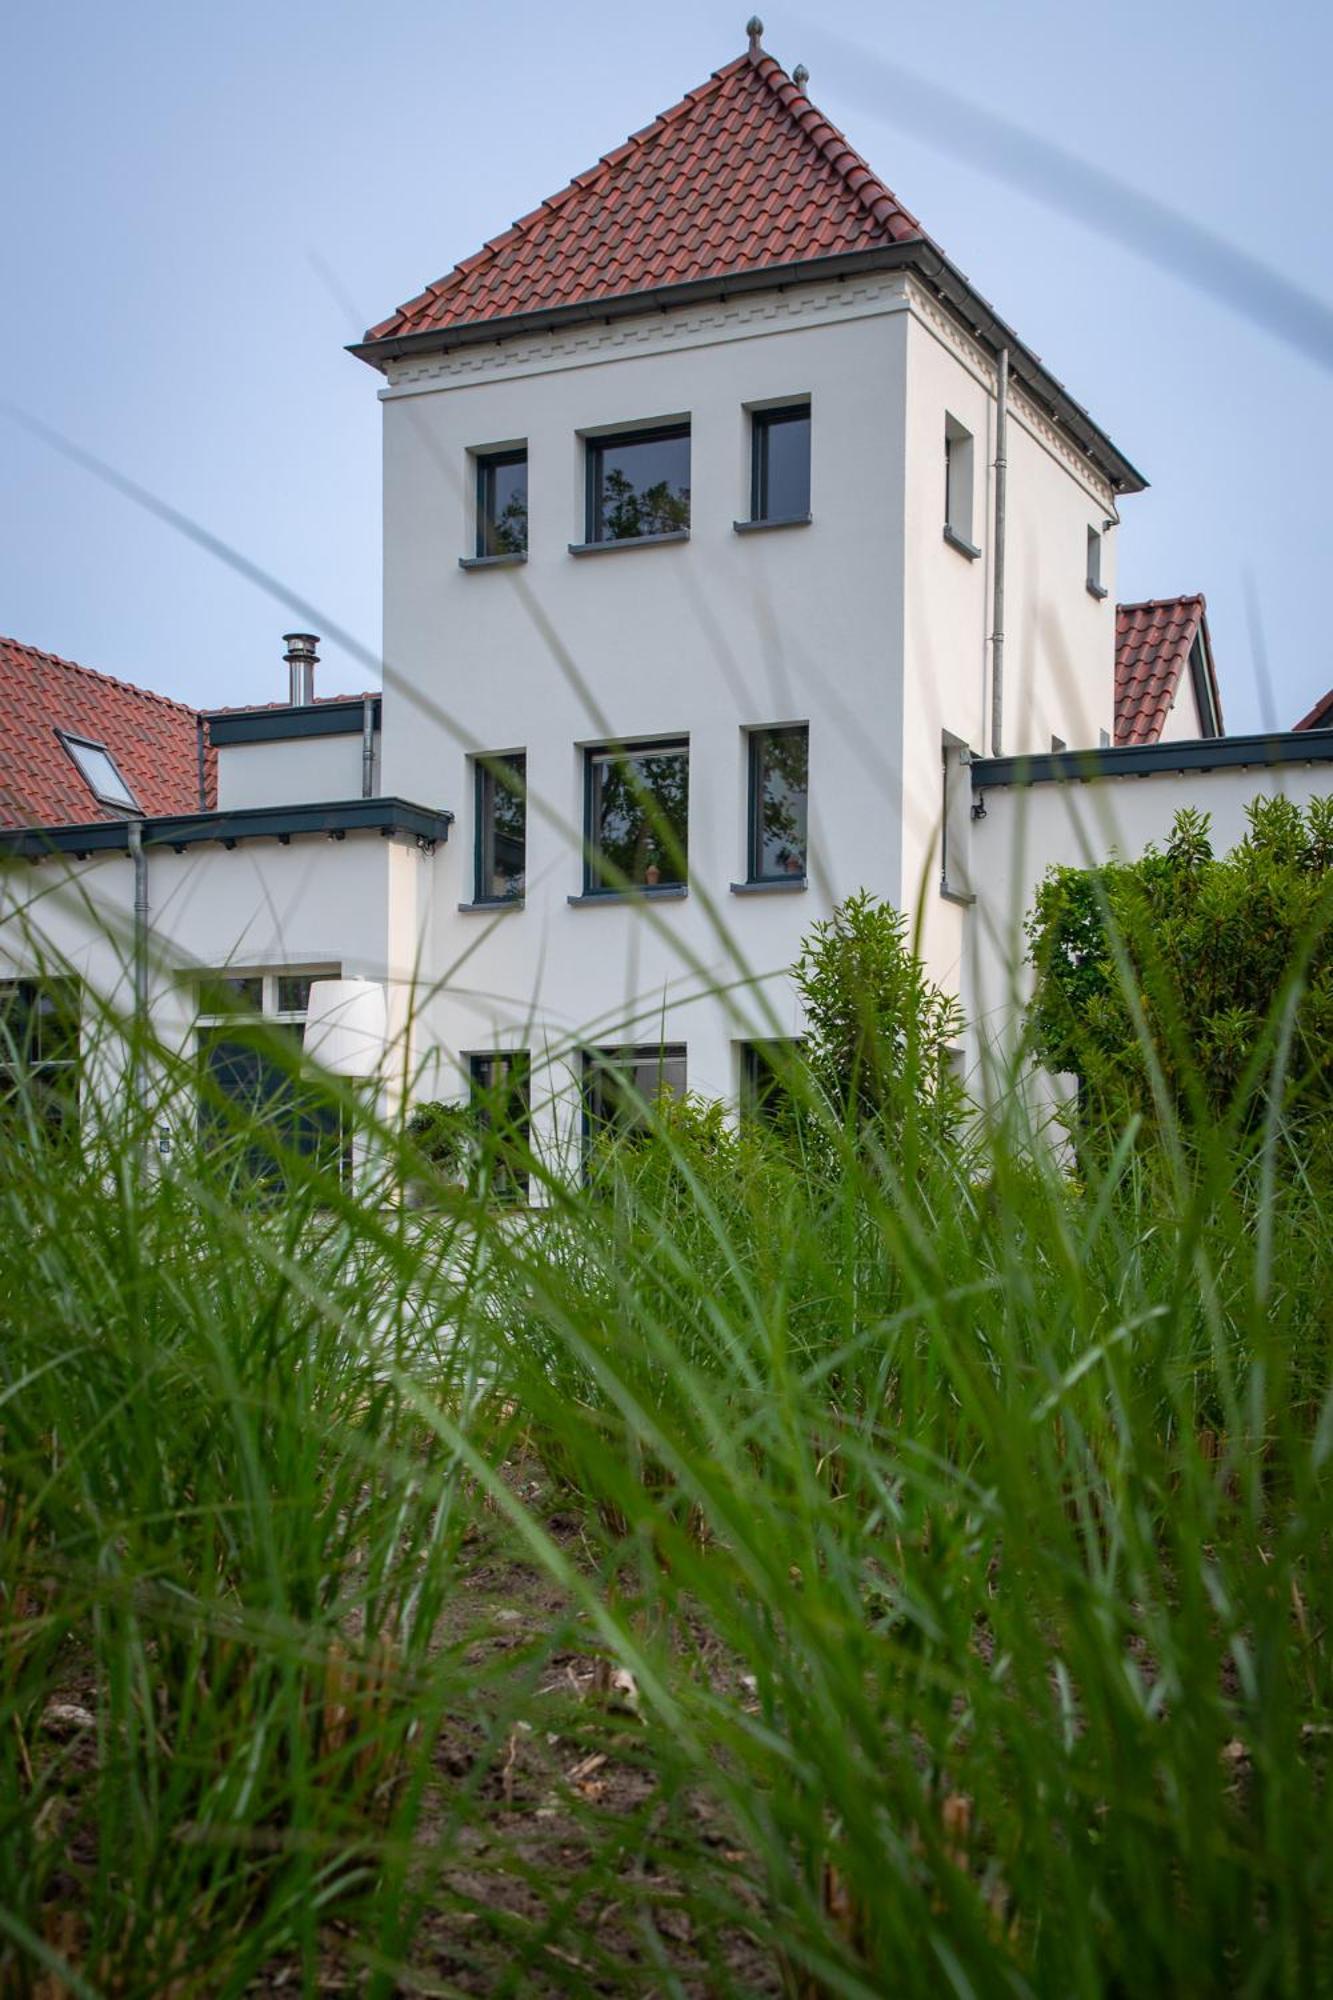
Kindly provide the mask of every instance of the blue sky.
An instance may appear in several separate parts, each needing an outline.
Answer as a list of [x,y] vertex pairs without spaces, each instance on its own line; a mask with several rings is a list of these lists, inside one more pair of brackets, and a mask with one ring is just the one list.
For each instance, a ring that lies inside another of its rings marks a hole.
[[[379,642],[379,414],[374,373],[342,352],[345,344],[744,47],[745,1],[681,0],[664,9],[518,5],[483,9],[412,0],[376,12],[338,0],[232,0],[225,8],[131,0],[117,6],[8,8],[0,28],[0,267],[4,275],[0,397],[65,434],[238,548],[372,651]],[[1325,573],[1333,375],[1181,281],[955,154],[948,117],[927,145],[905,99],[822,39],[826,29],[1011,120],[1181,210],[1333,303],[1326,76],[1333,70],[1333,8],[1280,0],[1260,11],[1228,0],[1124,0],[1115,8],[1071,8],[1065,0],[896,0],[892,10],[829,0],[819,9],[766,7],[766,45],[787,65],[810,64],[810,94],[1153,483],[1122,508],[1120,595],[1129,598],[1205,589],[1230,729],[1289,724],[1333,682],[1333,650],[1310,594]],[[0,416],[0,631],[204,705],[279,696],[285,607]],[[323,690],[365,686],[365,666],[327,643]]]

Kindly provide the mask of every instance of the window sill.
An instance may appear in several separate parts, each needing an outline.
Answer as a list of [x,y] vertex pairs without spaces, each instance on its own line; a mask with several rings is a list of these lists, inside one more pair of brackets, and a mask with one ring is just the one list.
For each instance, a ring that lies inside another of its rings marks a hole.
[[940,885],[940,894],[943,899],[949,902],[962,907],[971,907],[975,905],[977,899],[975,894],[958,890],[942,881]]
[[1099,602],[1107,598],[1109,594],[1108,588],[1087,580],[1086,587],[1088,594]]
[[801,875],[787,878],[730,883],[730,892],[739,895],[760,895],[804,892],[808,886],[807,876]]
[[689,528],[656,534],[573,544],[568,545],[569,554],[578,557],[603,554],[664,544],[686,542],[691,538]]
[[465,571],[517,566],[527,563],[527,552],[515,553],[511,552],[485,556],[458,558],[459,567]]
[[744,521],[733,521],[733,531],[738,534],[749,534],[771,530],[781,530],[810,525],[813,518],[811,513],[793,516],[755,519]]
[[457,906],[459,913],[485,913],[501,911],[520,910],[524,908],[525,900],[522,896],[510,897],[480,898],[470,902],[460,902]]
[[969,560],[976,560],[981,554],[980,548],[965,540],[946,524],[943,529],[943,541]]
[[666,884],[653,886],[646,886],[624,891],[594,891],[568,896],[567,901],[571,907],[617,904],[634,904],[651,900],[681,900],[688,895],[688,884]]

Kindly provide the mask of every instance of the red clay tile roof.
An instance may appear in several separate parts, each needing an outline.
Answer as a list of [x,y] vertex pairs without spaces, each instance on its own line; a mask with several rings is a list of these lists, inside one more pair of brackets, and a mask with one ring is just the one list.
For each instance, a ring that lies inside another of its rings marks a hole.
[[1333,728],[1333,689],[1330,689],[1301,720],[1292,725],[1295,731],[1300,731]]
[[[104,746],[147,816],[200,811],[195,709],[13,640],[0,638],[0,826],[81,824],[125,818],[125,812],[96,798],[56,731]],[[216,805],[216,756],[206,753],[206,784],[209,807]]]
[[367,334],[367,342],[599,300],[687,282],[923,239],[919,224],[772,58],[757,49],[732,61],[653,122]]
[[1206,672],[1219,731],[1221,726],[1221,713],[1207,629],[1205,597],[1201,594],[1117,606],[1115,674],[1115,744],[1123,747],[1159,741],[1195,640],[1202,631]]

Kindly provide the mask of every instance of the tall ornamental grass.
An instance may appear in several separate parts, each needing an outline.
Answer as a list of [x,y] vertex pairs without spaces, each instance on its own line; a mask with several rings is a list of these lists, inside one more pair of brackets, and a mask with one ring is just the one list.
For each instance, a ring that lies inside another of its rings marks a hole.
[[[369,1179],[351,1188],[325,1157],[286,1154],[261,1125],[158,1159],[132,1093],[73,1139],[13,1081],[0,1172],[0,1986],[17,1994],[210,1995],[263,1991],[876,1995],[1316,1993],[1332,1980],[1330,1204],[1273,1081],[1286,1049],[1279,1013],[1246,1085],[1274,1116],[1157,1110],[1071,1155],[1033,1125],[1014,1077],[960,1125],[910,1070],[891,1127],[799,1069],[772,1118],[738,1132],[698,1103],[642,1105],[640,1135],[596,1150],[582,1178],[527,1157],[533,1211],[488,1199],[498,1148],[512,1190],[515,1135],[483,1123],[473,1183],[408,1212],[395,1189],[428,1173],[418,1148],[348,1094],[340,1111],[370,1145]],[[111,1023],[156,1091],[195,1089],[191,1064]]]

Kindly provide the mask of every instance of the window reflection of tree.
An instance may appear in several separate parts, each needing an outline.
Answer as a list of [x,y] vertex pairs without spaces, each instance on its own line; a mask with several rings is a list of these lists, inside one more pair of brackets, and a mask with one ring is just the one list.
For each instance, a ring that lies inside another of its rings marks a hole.
[[755,829],[754,873],[760,878],[804,874],[806,866],[808,789],[808,733],[804,728],[763,732],[757,747],[757,823]]
[[596,757],[594,767],[594,806],[592,834],[595,851],[594,886],[616,888],[624,881],[648,887],[675,885],[685,882],[688,823],[688,751],[679,748],[658,753],[646,752],[620,757],[605,753]]
[[634,539],[688,529],[690,520],[690,487],[673,485],[663,478],[640,492],[621,468],[614,465],[604,473],[601,492],[602,538],[608,540]]

